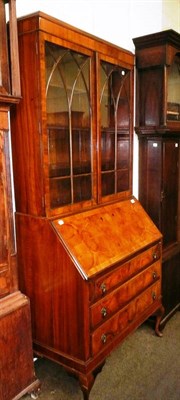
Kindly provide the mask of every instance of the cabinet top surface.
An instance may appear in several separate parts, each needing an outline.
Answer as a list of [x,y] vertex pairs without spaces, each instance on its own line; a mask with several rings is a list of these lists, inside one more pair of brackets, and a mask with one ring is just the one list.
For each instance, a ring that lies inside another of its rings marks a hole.
[[127,200],[112,204],[103,206],[92,210],[76,214],[52,221],[53,226],[60,239],[79,271],[85,279],[90,278],[106,269],[114,264],[122,262],[156,241],[161,240],[162,235],[153,223],[140,204],[136,199],[132,198]]
[[110,52],[111,56],[118,57],[119,54],[120,60],[123,55],[123,60],[129,64],[133,66],[134,64],[134,54],[128,50],[120,47],[86,32],[64,22],[47,14],[40,11],[18,18],[18,30],[19,34],[28,33],[35,31],[40,31],[58,37],[64,38],[70,42],[80,44],[94,51],[99,51],[102,53],[106,53]]
[[142,36],[135,38],[133,38],[133,42],[137,50],[138,49],[163,45],[167,44],[180,48],[180,33],[177,32],[172,29],[171,29],[159,32]]

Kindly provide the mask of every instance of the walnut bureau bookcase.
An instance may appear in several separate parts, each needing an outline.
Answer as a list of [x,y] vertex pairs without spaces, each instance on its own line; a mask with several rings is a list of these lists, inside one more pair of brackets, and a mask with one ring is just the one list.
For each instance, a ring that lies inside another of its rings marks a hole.
[[137,112],[136,129],[139,139],[139,200],[154,222],[163,234],[163,253],[162,286],[163,304],[165,308],[165,312],[162,323],[165,323],[180,307],[180,194],[180,176],[179,172],[180,160],[180,34],[172,30],[168,30],[133,39],[136,49],[137,77]]
[[19,19],[18,24],[22,100],[19,107],[15,107],[11,116],[13,159],[16,206],[16,222],[20,286],[31,299],[34,351],[59,363],[79,379],[84,399],[88,399],[96,375],[101,369],[109,352],[153,313],[157,316],[155,330],[159,336],[159,324],[163,310],[161,298],[161,234],[139,203],[132,195],[132,143],[133,121],[133,79],[134,57],[130,52],[81,31],[41,12],[38,12]]

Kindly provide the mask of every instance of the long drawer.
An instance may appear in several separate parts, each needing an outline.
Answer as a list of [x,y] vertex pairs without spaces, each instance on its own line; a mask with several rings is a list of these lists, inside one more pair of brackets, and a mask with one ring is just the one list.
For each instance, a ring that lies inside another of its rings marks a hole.
[[160,241],[158,243],[143,252],[137,256],[128,261],[121,265],[114,268],[114,270],[107,274],[100,277],[93,282],[90,286],[90,302],[92,303],[103,296],[107,294],[117,286],[122,283],[128,280],[136,274],[154,262],[161,259],[161,254],[162,250]]
[[94,356],[108,345],[119,336],[124,333],[122,332],[137,320],[144,311],[148,309],[153,303],[155,300],[160,298],[161,292],[161,281],[159,280],[156,282],[133,300],[127,305],[108,320],[102,324],[93,332],[91,336],[92,350],[92,355]]
[[158,280],[161,276],[161,262],[157,261],[151,265],[151,266],[144,270],[140,273],[136,275],[131,279],[120,286],[90,307],[90,314],[91,328],[95,328],[99,324],[103,322],[113,314],[123,307],[136,296],[142,292],[153,283]]

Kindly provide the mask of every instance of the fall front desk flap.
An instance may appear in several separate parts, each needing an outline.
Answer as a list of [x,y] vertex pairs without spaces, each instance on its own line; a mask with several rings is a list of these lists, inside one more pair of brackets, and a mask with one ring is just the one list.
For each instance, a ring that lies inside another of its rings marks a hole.
[[52,224],[64,247],[70,256],[82,276],[86,279],[90,278],[116,263],[121,262],[130,256],[134,255],[139,251],[156,241],[161,239],[162,235],[156,227],[150,218],[143,209],[138,200],[133,198],[108,205],[104,205],[94,209],[54,220]]

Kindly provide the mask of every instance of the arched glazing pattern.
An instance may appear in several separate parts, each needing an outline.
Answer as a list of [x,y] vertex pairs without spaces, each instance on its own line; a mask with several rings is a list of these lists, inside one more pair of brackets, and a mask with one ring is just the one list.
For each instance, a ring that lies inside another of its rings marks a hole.
[[91,113],[90,90],[90,57],[51,43],[46,42],[46,95],[47,123],[49,143],[48,144],[49,166],[50,190],[50,206],[52,208],[83,201],[90,200],[92,196],[92,186],[91,139]]
[[130,71],[119,66],[103,61],[101,61],[100,78],[101,76],[100,93],[101,128],[101,186],[102,196],[113,195],[130,189],[130,185],[130,103]]

